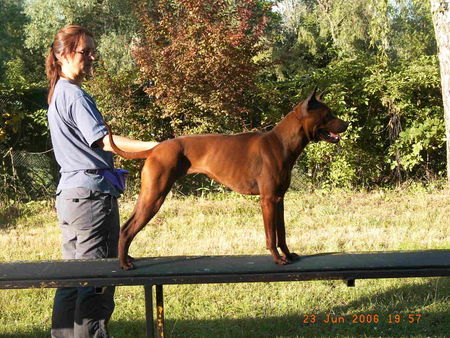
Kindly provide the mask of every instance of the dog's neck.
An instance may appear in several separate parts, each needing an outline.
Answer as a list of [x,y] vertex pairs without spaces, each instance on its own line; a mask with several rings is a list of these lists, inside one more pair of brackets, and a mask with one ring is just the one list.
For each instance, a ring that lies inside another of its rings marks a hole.
[[287,156],[296,160],[297,158],[309,142],[309,138],[302,122],[302,117],[297,110],[293,110],[284,117],[271,131],[278,137],[284,148]]

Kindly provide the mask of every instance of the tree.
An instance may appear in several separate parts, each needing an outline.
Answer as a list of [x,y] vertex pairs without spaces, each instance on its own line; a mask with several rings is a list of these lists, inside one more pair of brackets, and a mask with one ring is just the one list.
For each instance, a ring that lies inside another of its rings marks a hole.
[[61,0],[57,1],[49,0],[31,0],[25,2],[25,13],[30,20],[25,27],[26,35],[25,45],[28,49],[43,55],[47,54],[54,35],[64,26],[70,24],[77,24],[85,26],[94,34],[97,44],[97,50],[103,58],[106,68],[111,74],[119,72],[130,70],[133,66],[130,50],[137,33],[138,23],[130,1],[114,0],[87,0],[81,1]]
[[443,141],[444,129],[441,121],[438,68],[433,28],[428,2],[417,0],[283,0],[278,7],[283,19],[282,36],[275,46],[273,55],[281,61],[273,72],[278,81],[272,81],[275,94],[297,93],[297,100],[315,85],[328,89],[329,94],[325,98],[333,110],[344,119],[351,122],[351,127],[346,133],[340,147],[324,149],[328,146],[320,143],[309,146],[300,160],[302,170],[320,183],[345,185],[372,186],[376,184],[399,183],[409,179],[430,180],[443,175]]
[[431,0],[431,9],[435,31],[436,39],[439,50],[439,55],[441,79],[442,93],[444,107],[444,111],[446,131],[446,139],[447,145],[446,149],[447,159],[447,178],[449,186],[450,184],[450,1],[446,0]]
[[3,41],[0,45],[0,81],[2,80],[7,62],[12,60],[20,54],[23,50],[22,44],[23,36],[23,26],[26,21],[26,17],[20,12],[23,10],[22,1],[17,1],[3,0],[0,4],[0,17],[2,18],[0,22],[0,41]]
[[45,107],[42,90],[40,80],[44,71],[42,61],[27,50],[23,44],[25,37],[24,27],[28,20],[23,11],[24,1],[2,0],[0,4],[0,38],[2,42],[0,46],[0,151],[12,147],[19,149],[25,148],[42,150],[46,145],[42,135],[48,130],[41,116],[45,116],[41,110]]
[[251,99],[254,94],[256,77],[263,63],[254,59],[262,49],[261,39],[268,22],[265,12],[269,10],[269,6],[261,6],[261,2],[253,0],[232,1],[224,0],[207,1],[199,0],[159,0],[157,1],[141,1],[139,9],[141,23],[143,27],[142,38],[135,55],[145,80],[150,82],[147,92],[163,110],[164,114],[171,117],[173,126],[178,133],[189,132],[208,132],[228,131],[251,111]]

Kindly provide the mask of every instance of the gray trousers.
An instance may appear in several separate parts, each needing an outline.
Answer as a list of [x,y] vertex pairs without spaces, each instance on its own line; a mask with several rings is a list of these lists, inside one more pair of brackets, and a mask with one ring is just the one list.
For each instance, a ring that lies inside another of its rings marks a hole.
[[[56,207],[62,234],[62,259],[79,259],[112,258],[117,257],[117,249],[119,234],[119,216],[117,199],[110,195],[81,188],[62,190],[56,199]],[[57,338],[70,338],[109,337],[106,326],[114,310],[114,287],[97,288],[91,287],[58,288],[55,295],[52,317],[52,323],[51,336]]]

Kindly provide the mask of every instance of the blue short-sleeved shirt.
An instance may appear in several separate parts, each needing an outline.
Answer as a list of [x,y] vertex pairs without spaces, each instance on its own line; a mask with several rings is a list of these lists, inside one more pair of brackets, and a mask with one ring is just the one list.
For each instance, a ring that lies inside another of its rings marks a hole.
[[94,101],[87,93],[78,86],[61,77],[56,85],[48,111],[48,119],[53,147],[56,159],[61,168],[61,177],[58,185],[57,192],[65,189],[82,187],[118,196],[119,192],[107,181],[101,175],[85,172],[89,169],[114,169],[112,152],[107,152],[97,146],[96,142],[109,132],[102,122],[103,118],[98,110]]

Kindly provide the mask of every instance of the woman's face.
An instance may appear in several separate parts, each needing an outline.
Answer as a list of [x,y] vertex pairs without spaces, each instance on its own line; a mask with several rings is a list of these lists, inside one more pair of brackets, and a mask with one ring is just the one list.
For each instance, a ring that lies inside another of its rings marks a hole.
[[79,42],[77,47],[73,53],[66,55],[62,55],[62,70],[63,74],[71,80],[76,82],[80,81],[86,75],[92,75],[93,66],[93,62],[95,59],[95,44],[93,38],[86,36],[81,38]]

